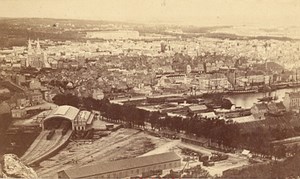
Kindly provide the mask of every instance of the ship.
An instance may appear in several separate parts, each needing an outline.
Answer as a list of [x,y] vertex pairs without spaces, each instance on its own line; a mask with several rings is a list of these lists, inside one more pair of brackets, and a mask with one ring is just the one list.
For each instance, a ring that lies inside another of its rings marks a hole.
[[284,89],[288,87],[288,84],[283,83],[279,84],[274,84],[270,87],[277,90],[278,89]]
[[234,89],[230,90],[225,91],[229,94],[238,94],[253,93],[257,93],[258,91],[258,89],[240,89],[242,90],[237,89]]
[[295,88],[296,87],[300,87],[300,82],[295,82],[287,85],[289,86],[287,87]]
[[266,102],[275,101],[278,99],[278,95],[277,97],[276,92],[274,96],[270,96],[271,93],[268,93],[268,96],[260,97],[262,98],[257,98],[259,102]]
[[258,98],[257,98],[259,102],[268,102],[273,100],[273,97],[271,96],[264,96],[266,97]]
[[274,100],[274,101],[278,99],[278,97],[277,96],[271,97],[273,96],[264,96],[266,97],[258,98],[259,103],[260,102],[269,102]]
[[244,87],[236,87],[236,73],[234,73],[234,89],[229,89],[225,91],[225,93],[230,94],[238,94],[253,93],[258,93],[259,91],[257,86],[253,86],[253,80],[250,87],[247,87],[246,81],[244,84]]

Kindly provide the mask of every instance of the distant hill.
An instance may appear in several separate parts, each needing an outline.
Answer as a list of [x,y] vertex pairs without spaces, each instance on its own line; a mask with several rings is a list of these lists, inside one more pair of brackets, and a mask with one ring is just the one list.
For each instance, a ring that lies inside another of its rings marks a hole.
[[[71,22],[62,20],[61,21],[52,19],[9,19],[5,18],[0,20],[0,48],[8,48],[14,46],[25,46],[28,39],[36,39],[38,38],[42,40],[45,39],[50,39],[56,41],[76,40],[80,40],[84,35],[79,33],[75,31],[64,31],[63,26]],[[63,25],[61,28],[56,28],[52,25],[58,22],[63,23]]]
[[134,30],[138,31],[142,34],[153,33],[165,35],[177,36],[179,35],[166,32],[169,29],[181,29],[183,34],[179,34],[184,38],[187,38],[203,36],[205,37],[222,39],[241,40],[250,40],[254,39],[263,40],[268,40],[272,39],[285,41],[294,39],[286,37],[258,36],[257,37],[241,36],[232,33],[215,33],[216,30],[224,28],[231,28],[231,26],[217,26],[203,27],[191,26],[169,25],[165,25],[161,24],[157,25],[149,24],[141,24],[122,22],[118,22],[94,20],[61,19],[41,18],[0,18],[0,48],[9,48],[13,46],[25,46],[29,38],[34,39],[40,38],[41,40],[48,39],[55,41],[64,41],[68,40],[73,41],[85,41],[86,32],[90,31],[109,30],[116,30],[121,29]]

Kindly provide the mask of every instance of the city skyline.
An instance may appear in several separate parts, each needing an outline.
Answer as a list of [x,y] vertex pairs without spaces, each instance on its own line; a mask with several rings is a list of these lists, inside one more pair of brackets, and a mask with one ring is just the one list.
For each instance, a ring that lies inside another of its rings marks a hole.
[[142,23],[166,23],[184,25],[211,26],[220,25],[230,25],[241,26],[239,25],[272,27],[279,26],[298,26],[300,23],[300,2],[296,0],[277,0],[273,1],[267,0],[244,0],[240,1],[234,0],[213,0],[209,1],[205,0],[155,0],[151,1],[141,0],[90,0],[86,1],[80,0],[75,1],[69,0],[60,1],[56,0],[45,0],[41,1],[33,0],[28,0],[24,1],[18,0],[1,0],[0,17],[20,17],[76,19],[104,20],[109,21],[120,21]]

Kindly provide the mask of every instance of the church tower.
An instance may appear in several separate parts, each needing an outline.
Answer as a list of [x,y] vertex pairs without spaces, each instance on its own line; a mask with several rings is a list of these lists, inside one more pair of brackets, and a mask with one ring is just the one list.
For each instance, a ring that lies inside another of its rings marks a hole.
[[28,41],[28,49],[27,50],[28,54],[32,54],[32,46],[30,38]]
[[39,54],[41,54],[41,49],[39,40],[38,38],[36,48],[36,52]]

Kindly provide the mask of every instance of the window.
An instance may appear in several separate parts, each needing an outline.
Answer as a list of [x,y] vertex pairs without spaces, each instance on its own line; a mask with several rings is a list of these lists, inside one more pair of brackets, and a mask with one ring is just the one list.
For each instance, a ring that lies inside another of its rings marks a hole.
[[137,169],[137,175],[139,173],[139,169]]

